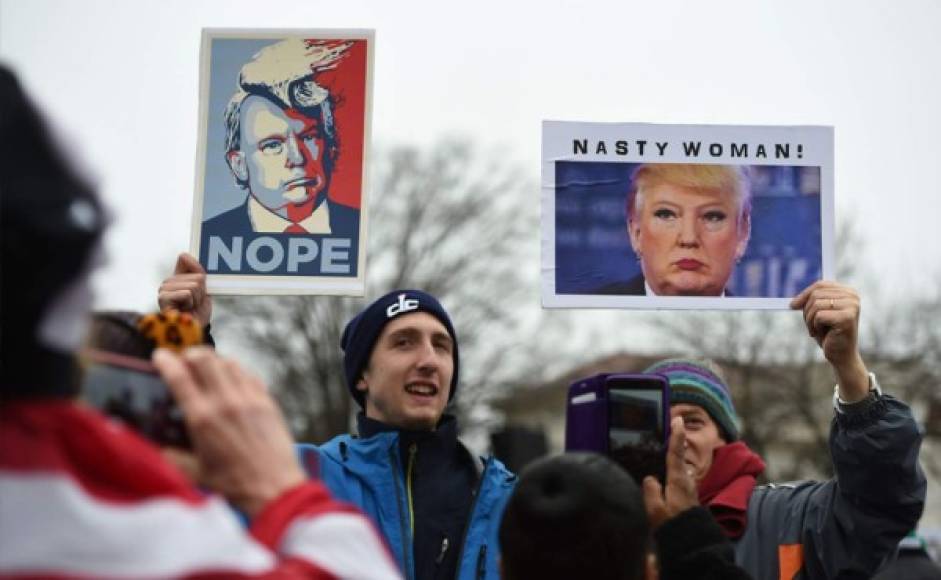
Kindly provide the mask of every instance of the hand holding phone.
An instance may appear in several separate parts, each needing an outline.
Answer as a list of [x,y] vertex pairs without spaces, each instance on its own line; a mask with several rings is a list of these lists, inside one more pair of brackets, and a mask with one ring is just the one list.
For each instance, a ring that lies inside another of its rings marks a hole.
[[171,394],[155,368],[148,360],[95,349],[86,349],[80,354],[85,366],[81,391],[84,400],[104,413],[119,419],[128,426],[158,445],[189,449],[190,441],[183,422],[183,417]]
[[566,423],[566,451],[593,451],[605,454],[629,472],[639,484],[645,476],[651,475],[664,482],[666,475],[665,459],[669,434],[669,383],[661,375],[635,374],[601,374],[574,382],[570,387]]
[[266,504],[287,490],[305,481],[306,477],[298,461],[283,415],[262,381],[232,360],[221,358],[207,347],[195,347],[179,355],[164,349],[155,352],[154,362],[183,411],[203,483],[226,498],[251,517],[259,513]]
[[650,476],[643,478],[643,489],[645,505],[652,528],[656,528],[669,519],[699,504],[698,495],[695,481],[684,460],[686,440],[684,422],[680,416],[671,420],[671,432],[666,459],[666,485],[662,486],[656,478]]
[[88,341],[88,347],[81,352],[84,374],[81,390],[84,400],[104,413],[117,418],[159,446],[188,449],[190,444],[181,413],[169,391],[149,359],[155,347],[169,348],[178,352],[203,342],[202,328],[190,314],[168,310],[163,312],[143,315],[126,311],[109,311],[92,313],[92,329]]

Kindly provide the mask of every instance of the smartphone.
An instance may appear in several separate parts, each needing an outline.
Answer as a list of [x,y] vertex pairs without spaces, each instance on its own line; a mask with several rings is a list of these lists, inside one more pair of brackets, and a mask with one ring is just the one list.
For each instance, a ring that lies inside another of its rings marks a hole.
[[653,475],[664,483],[666,474],[665,462],[669,435],[670,410],[669,403],[669,384],[666,378],[656,374],[600,374],[573,382],[569,387],[566,418],[566,451],[592,451],[604,454],[626,469],[639,484],[646,475]]
[[81,353],[84,369],[81,394],[85,401],[102,412],[117,419],[158,445],[189,449],[191,445],[183,420],[183,416],[167,387],[149,360],[99,350],[85,349]]

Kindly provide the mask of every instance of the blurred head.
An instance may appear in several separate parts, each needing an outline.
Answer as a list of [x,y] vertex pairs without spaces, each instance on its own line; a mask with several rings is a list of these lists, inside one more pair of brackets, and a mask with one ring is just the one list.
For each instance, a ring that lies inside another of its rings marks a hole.
[[87,316],[93,298],[88,276],[94,268],[105,261],[100,241],[108,219],[92,188],[81,179],[63,156],[37,111],[23,92],[12,73],[0,67],[0,200],[0,232],[2,236],[2,307],[2,348],[0,352],[1,398],[32,396],[73,396],[78,388],[73,354],[79,347],[87,331]]
[[728,387],[717,365],[707,360],[679,359],[668,359],[659,362],[646,369],[644,373],[656,373],[666,377],[670,384],[671,418],[683,417],[687,443],[685,461],[698,484],[712,468],[714,450],[739,438],[738,420]]
[[745,253],[751,230],[751,198],[749,182],[744,168],[735,166],[684,164],[644,164],[635,169],[627,204],[628,228],[631,244],[640,262],[646,282],[657,295],[717,296],[723,293],[736,263]]
[[341,339],[341,347],[344,351],[344,369],[348,386],[353,397],[365,411],[366,416],[398,428],[417,430],[433,430],[457,389],[459,356],[456,335],[448,314],[435,298],[419,290],[397,290],[383,296],[368,306],[348,323]]
[[242,67],[239,79],[239,88],[230,101],[225,112],[226,138],[226,159],[237,182],[265,207],[283,217],[288,217],[289,208],[306,207],[312,210],[326,195],[338,150],[333,113],[334,100],[327,90],[315,82],[316,73],[334,66],[344,55],[351,43],[321,42],[289,39],[264,48]]
[[591,578],[597,580],[632,580],[644,578],[649,542],[648,520],[640,488],[627,473],[604,456],[588,453],[570,453],[539,460],[525,469],[506,507],[499,532],[504,580]]

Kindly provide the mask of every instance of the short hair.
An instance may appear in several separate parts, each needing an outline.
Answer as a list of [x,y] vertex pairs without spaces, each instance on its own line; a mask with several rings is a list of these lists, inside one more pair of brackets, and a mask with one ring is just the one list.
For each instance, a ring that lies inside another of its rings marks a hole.
[[639,165],[631,175],[631,186],[627,201],[627,216],[629,222],[633,219],[635,212],[643,205],[643,190],[656,185],[666,183],[702,191],[724,191],[732,194],[738,206],[737,224],[742,225],[742,217],[751,217],[751,184],[747,167],[730,165],[688,164],[657,163]]
[[88,348],[110,352],[138,358],[150,359],[156,346],[154,342],[146,337],[138,328],[138,324],[142,316],[139,312],[127,311],[96,311],[91,314],[89,331],[85,344]]
[[[318,137],[324,139],[326,150],[323,163],[328,176],[332,171],[339,151],[339,142],[334,119],[335,98],[327,89],[315,83],[315,77],[318,72],[331,69],[344,57],[353,42],[304,40],[292,38],[264,47],[242,66],[239,76],[238,85],[224,112],[225,133],[225,155],[240,149],[240,113],[242,104],[246,98],[253,95],[265,98],[283,109],[294,109],[311,118],[319,118]],[[247,187],[247,181],[236,178],[239,187]]]
[[524,470],[504,513],[499,532],[504,576],[505,580],[591,578],[597,580],[638,580],[643,578],[649,546],[649,525],[641,491],[628,473],[604,456],[592,453],[568,453],[539,460]]

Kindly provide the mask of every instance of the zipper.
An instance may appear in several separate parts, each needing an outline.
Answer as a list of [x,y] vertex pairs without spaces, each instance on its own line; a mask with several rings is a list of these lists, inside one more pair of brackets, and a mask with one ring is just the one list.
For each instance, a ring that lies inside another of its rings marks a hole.
[[435,564],[439,565],[443,562],[444,558],[449,547],[449,539],[445,536],[442,541],[441,547],[438,555],[435,560]]
[[397,508],[398,508],[402,539],[403,566],[407,578],[411,579],[414,573],[410,564],[409,549],[411,545],[411,538],[406,527],[404,515],[402,512],[402,498],[401,483],[398,476],[399,463],[397,460],[393,446],[388,449],[389,460],[392,467],[393,478],[395,483],[396,501]]
[[412,537],[414,537],[414,513],[412,487],[412,482],[415,459],[417,451],[417,444],[413,442],[410,445],[408,449],[408,459],[406,475],[406,491],[407,495],[410,530]]
[[[487,471],[490,467],[491,460],[488,459],[484,466],[484,468],[475,487],[473,500],[465,523],[465,527],[462,536],[461,552],[460,552],[457,563],[457,574],[460,575],[460,571],[463,561],[465,552],[467,548],[467,539],[473,515],[475,511],[478,500],[479,500],[480,492],[486,477]],[[485,543],[481,548],[485,556],[486,548]],[[478,558],[478,570],[480,567],[480,561],[481,557],[479,553]]]
[[481,580],[484,578],[486,558],[487,546],[486,544],[482,545],[478,554],[477,564],[476,569],[476,579]]

